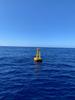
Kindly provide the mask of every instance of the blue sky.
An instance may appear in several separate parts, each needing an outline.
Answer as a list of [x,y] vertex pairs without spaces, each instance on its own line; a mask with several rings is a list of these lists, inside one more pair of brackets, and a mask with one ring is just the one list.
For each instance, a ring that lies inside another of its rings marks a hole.
[[0,0],[0,45],[3,46],[41,46],[58,47],[75,47],[75,0]]

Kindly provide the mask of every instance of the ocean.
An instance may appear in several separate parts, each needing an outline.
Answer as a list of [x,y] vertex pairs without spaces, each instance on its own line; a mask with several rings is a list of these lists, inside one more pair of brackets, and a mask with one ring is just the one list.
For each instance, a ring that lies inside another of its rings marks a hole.
[[34,57],[36,53],[36,48],[34,47],[0,47],[0,100],[75,100],[75,49],[73,48],[40,48],[41,52],[41,55],[43,59],[43,62],[41,63],[35,63],[33,60]]

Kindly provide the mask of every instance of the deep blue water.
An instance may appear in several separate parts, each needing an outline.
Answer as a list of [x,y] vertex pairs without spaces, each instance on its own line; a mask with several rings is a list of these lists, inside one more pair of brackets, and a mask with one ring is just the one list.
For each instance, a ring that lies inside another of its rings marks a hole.
[[57,48],[39,48],[41,49],[41,53],[43,60],[43,62],[41,63],[34,63],[33,58],[34,57],[36,52],[36,48],[32,48],[6,47],[0,47],[0,100],[75,100],[75,49]]

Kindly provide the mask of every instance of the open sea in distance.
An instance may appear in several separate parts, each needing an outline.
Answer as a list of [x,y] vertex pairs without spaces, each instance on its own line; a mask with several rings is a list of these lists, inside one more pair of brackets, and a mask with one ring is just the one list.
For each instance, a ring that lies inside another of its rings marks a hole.
[[69,48],[40,48],[41,52],[41,55],[43,59],[43,62],[41,63],[35,63],[33,60],[34,57],[36,53],[36,49],[35,47],[31,48],[27,47],[0,47],[0,100],[75,100],[75,49]]

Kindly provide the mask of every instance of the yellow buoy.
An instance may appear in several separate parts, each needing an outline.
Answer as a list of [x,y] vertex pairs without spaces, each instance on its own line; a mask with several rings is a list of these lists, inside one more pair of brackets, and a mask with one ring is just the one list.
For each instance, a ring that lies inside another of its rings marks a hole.
[[42,59],[40,54],[40,50],[41,49],[37,48],[36,56],[34,57],[34,61],[37,62],[42,62]]

